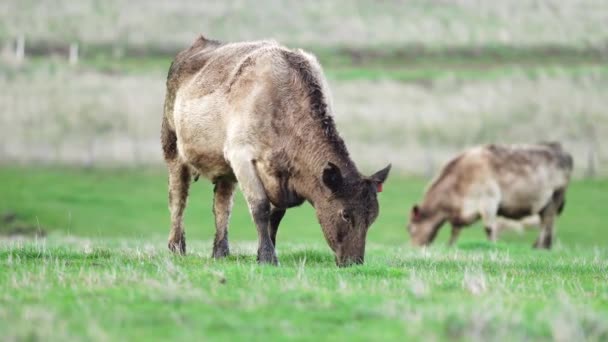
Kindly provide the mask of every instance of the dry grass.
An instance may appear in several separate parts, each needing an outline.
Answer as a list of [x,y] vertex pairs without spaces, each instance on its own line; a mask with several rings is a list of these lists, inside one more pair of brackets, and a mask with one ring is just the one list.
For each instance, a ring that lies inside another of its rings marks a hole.
[[[608,133],[608,97],[608,79],[606,74],[593,71],[580,75],[554,73],[532,77],[522,74],[511,74],[489,80],[468,80],[446,78],[427,83],[407,83],[392,81],[346,81],[330,80],[335,105],[337,124],[357,162],[364,167],[376,167],[390,160],[402,171],[410,173],[431,173],[443,162],[457,151],[474,144],[493,142],[531,142],[543,140],[561,140],[575,154],[578,173],[585,172],[590,166],[599,172],[605,172],[608,162],[608,149],[602,148]],[[72,163],[86,165],[105,163],[123,164],[160,163],[159,129],[164,93],[162,75],[111,75],[71,68],[58,64],[51,67],[0,75],[0,160]]]
[[23,33],[29,40],[54,42],[79,41],[86,44],[114,44],[118,46],[184,46],[191,42],[195,34],[202,33],[223,40],[257,39],[270,36],[284,42],[314,46],[330,46],[334,45],[365,46],[417,44],[430,47],[496,44],[515,46],[526,46],[538,44],[554,44],[579,47],[604,46],[608,40],[608,31],[605,24],[608,20],[608,6],[604,0],[519,0],[515,1],[443,0],[374,1],[370,0],[298,1],[267,0],[263,1],[244,0],[214,1],[180,0],[134,1],[110,0],[106,1],[84,0],[80,1],[60,0],[30,1],[11,0],[0,3],[0,40],[8,41]]
[[333,84],[337,121],[355,156],[374,164],[390,159],[403,170],[414,173],[426,172],[430,173],[454,153],[470,145],[494,142],[505,142],[510,143],[555,140],[563,141],[575,155],[577,171],[589,170],[590,165],[598,170],[604,170],[608,161],[608,150],[602,148],[603,138],[608,135],[608,115],[605,109],[608,104],[608,78],[601,74],[588,73],[582,76],[574,76],[563,74],[529,77],[523,74],[507,76],[492,80],[466,81],[455,79],[440,80],[430,85],[386,81],[376,82],[367,81],[337,82]]
[[0,96],[2,111],[0,115],[2,159],[45,162],[61,161],[66,163],[89,164],[100,162],[129,163],[160,161],[158,140],[164,93],[164,80],[158,77],[114,75],[67,69],[63,65],[45,69],[0,76],[1,87],[5,89]]

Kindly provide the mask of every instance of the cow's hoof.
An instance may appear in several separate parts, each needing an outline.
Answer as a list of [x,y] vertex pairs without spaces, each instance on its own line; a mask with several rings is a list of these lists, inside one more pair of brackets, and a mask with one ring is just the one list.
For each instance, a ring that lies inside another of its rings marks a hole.
[[257,260],[259,264],[263,264],[278,265],[278,260],[275,253],[273,249],[265,249],[263,250],[259,250]]
[[182,233],[181,235],[175,238],[170,238],[168,243],[168,247],[170,251],[176,254],[183,255],[187,254],[186,253],[186,242],[184,234]]
[[551,249],[551,245],[549,244],[545,244],[537,242],[535,242],[533,246],[534,249],[544,249],[548,250]]
[[550,236],[539,237],[534,244],[533,247],[539,249],[547,249],[547,250],[551,249],[553,241],[553,237],[549,235]]
[[229,247],[228,242],[227,240],[222,240],[222,241],[214,243],[212,257],[215,259],[219,259],[224,258],[230,255]]

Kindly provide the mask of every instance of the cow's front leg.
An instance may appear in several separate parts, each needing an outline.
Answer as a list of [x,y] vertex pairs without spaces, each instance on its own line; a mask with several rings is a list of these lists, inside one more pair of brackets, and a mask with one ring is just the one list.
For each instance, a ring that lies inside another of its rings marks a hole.
[[452,227],[450,239],[448,243],[449,246],[453,246],[457,240],[459,236],[462,229],[462,226],[454,225],[452,225]]
[[237,147],[227,151],[226,155],[231,165],[235,175],[248,204],[250,211],[258,232],[258,263],[278,264],[274,247],[268,229],[270,221],[270,202],[267,197],[262,183],[258,176],[251,147]]
[[560,209],[560,207],[563,208],[565,193],[565,189],[560,189],[554,193],[550,202],[540,211],[541,229],[540,234],[534,245],[535,248],[551,249],[553,243],[554,225],[555,219]]

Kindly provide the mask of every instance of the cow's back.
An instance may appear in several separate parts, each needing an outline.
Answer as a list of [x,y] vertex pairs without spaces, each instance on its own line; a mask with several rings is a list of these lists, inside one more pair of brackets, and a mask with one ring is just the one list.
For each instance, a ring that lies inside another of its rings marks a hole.
[[199,98],[219,92],[227,92],[234,81],[251,63],[252,56],[258,51],[278,47],[275,41],[262,41],[231,43],[224,44],[201,37],[195,41],[191,47],[179,53],[171,65],[167,80],[167,93],[165,109],[165,114],[172,123],[172,118],[176,97],[180,96],[182,101]]
[[508,216],[518,216],[537,212],[546,205],[555,191],[566,188],[569,182],[572,170],[572,157],[557,144],[539,144],[537,145],[489,145],[485,147],[488,165],[492,172],[492,176],[500,188],[502,211]]
[[483,148],[486,150],[487,162],[495,177],[501,182],[501,186],[513,186],[513,181],[520,180],[524,182],[536,181],[550,187],[561,187],[566,185],[569,181],[571,174],[573,165],[571,156],[560,147],[562,146],[556,143],[549,144],[527,145],[488,145]]

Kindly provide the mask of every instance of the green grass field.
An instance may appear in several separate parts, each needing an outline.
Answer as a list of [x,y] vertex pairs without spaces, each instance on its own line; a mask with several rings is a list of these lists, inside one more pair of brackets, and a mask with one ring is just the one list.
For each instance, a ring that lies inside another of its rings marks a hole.
[[434,246],[425,250],[410,248],[404,226],[409,207],[422,193],[425,181],[391,175],[381,196],[381,215],[369,233],[366,264],[338,270],[309,205],[290,210],[280,228],[278,239],[279,267],[259,266],[255,263],[256,233],[241,195],[237,195],[230,233],[233,256],[221,261],[210,260],[213,223],[211,212],[211,186],[202,179],[193,186],[185,220],[189,251],[186,257],[172,256],[166,248],[168,217],[165,173],[161,170],[93,170],[46,168],[1,168],[0,173],[0,230],[5,236],[19,227],[47,231],[47,237],[5,237],[0,240],[0,331],[4,340],[150,340],[173,339],[218,340],[258,340],[281,339],[306,340],[402,340],[406,337],[422,340],[604,340],[608,339],[608,231],[605,226],[608,180],[575,181],[571,186],[564,215],[558,221],[558,243],[552,252],[531,250],[536,232],[506,235],[496,246],[485,241],[483,230],[476,226],[464,232],[456,248],[446,248],[447,228]]

